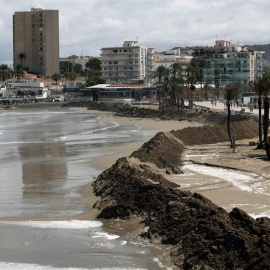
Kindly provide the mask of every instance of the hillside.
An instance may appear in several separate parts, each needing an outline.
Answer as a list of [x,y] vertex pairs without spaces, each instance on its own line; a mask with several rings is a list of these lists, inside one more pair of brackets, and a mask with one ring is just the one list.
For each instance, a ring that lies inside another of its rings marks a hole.
[[263,65],[266,66],[270,66],[270,44],[261,45],[257,45],[258,44],[254,45],[245,45],[249,48],[253,50],[260,51],[264,51],[265,53],[263,55],[263,60],[264,58]]

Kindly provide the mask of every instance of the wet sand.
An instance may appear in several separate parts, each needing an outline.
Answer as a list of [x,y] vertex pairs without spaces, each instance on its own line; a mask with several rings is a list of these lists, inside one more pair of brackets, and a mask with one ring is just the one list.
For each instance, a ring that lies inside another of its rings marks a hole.
[[[237,142],[236,153],[233,152],[228,143],[221,143],[213,145],[203,145],[188,147],[185,153],[185,162],[190,165],[183,167],[184,173],[188,173],[195,174],[189,177],[184,175],[177,177],[169,177],[171,181],[175,182],[181,185],[183,189],[200,193],[218,205],[230,212],[234,207],[238,207],[250,214],[259,214],[270,210],[269,198],[270,194],[270,164],[263,149],[258,150],[255,146],[249,146],[249,140],[242,140]],[[207,169],[208,167],[208,172],[201,173],[188,169],[194,167],[196,169],[196,165],[201,165]],[[228,177],[222,177],[228,173]]]
[[[188,186],[187,179],[181,175],[172,176],[166,175],[165,171],[161,169],[161,173],[168,179],[181,185],[182,189],[200,193],[218,205],[230,212],[234,207],[238,207],[250,214],[259,214],[270,210],[269,198],[270,194],[270,165],[264,150],[255,150],[255,146],[248,146],[250,140],[242,140],[237,142],[236,152],[234,154],[228,143],[222,143],[211,145],[200,145],[189,147],[185,152],[183,158],[187,163],[204,165],[208,166],[212,166],[226,170],[238,172],[240,174],[256,174],[249,176],[252,178],[244,188],[229,180],[221,179],[212,175],[203,174],[192,171],[192,177],[188,179]],[[120,117],[116,116],[111,112],[101,112],[103,116],[99,117],[101,121],[115,121],[119,123],[138,125],[145,129],[151,130],[157,132],[162,131],[179,130],[191,126],[202,126],[202,124],[193,122],[181,121],[167,121],[152,119],[147,119]],[[108,150],[109,154],[101,157],[93,158],[92,165],[97,168],[103,170],[108,168],[116,162],[118,158],[128,156],[134,151],[138,149],[144,142],[137,142],[124,145],[120,147],[110,147]],[[96,196],[88,192],[87,197]],[[190,174],[190,169],[185,172]],[[91,110],[90,112],[100,112]],[[257,137],[252,140],[257,140]],[[222,171],[218,173],[222,174]]]

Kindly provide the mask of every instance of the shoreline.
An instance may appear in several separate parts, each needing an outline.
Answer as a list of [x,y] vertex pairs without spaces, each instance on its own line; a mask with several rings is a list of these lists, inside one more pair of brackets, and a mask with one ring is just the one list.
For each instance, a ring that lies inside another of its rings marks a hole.
[[[134,169],[135,175],[130,171],[120,170],[118,175],[115,179],[117,182],[119,176],[127,179],[127,186],[130,185],[129,180],[136,183],[141,176],[147,183],[143,183],[153,188],[155,186],[160,190],[158,186],[169,196],[174,197],[175,194],[182,194],[181,197],[190,200],[191,204],[188,209],[193,213],[197,207],[196,206],[199,201],[206,203],[207,207],[209,203],[206,198],[212,201],[216,206],[212,205],[211,215],[224,216],[223,210],[215,207],[221,206],[227,211],[231,210],[226,205],[243,209],[240,204],[245,205],[240,199],[245,197],[246,203],[246,209],[249,209],[247,203],[255,203],[261,200],[262,197],[250,192],[248,197],[245,192],[250,190],[242,189],[230,179],[223,179],[217,183],[215,188],[208,188],[212,180],[206,176],[200,179],[198,172],[193,173],[193,180],[197,180],[197,186],[184,186],[186,180],[182,183],[177,179],[173,179],[188,175],[185,170],[188,163],[194,165],[200,165],[206,168],[221,168],[225,170],[231,169],[242,174],[246,172],[255,172],[260,174],[252,184],[259,184],[258,177],[266,177],[269,173],[269,166],[262,163],[264,160],[264,152],[251,153],[252,147],[248,147],[248,140],[237,141],[238,146],[234,155],[227,142],[210,144],[198,144],[203,142],[207,143],[208,139],[197,135],[214,133],[213,137],[211,136],[210,141],[215,141],[215,131],[212,129],[221,129],[218,127],[210,127],[201,128],[205,125],[183,121],[147,119],[124,117],[119,117],[110,112],[104,112],[79,109],[81,113],[97,113],[97,119],[104,122],[111,121],[117,122],[121,124],[129,124],[141,126],[144,130],[148,130],[154,133],[159,131],[163,131],[158,138],[158,142],[156,137],[153,144],[147,139],[146,145],[143,150],[139,147],[145,142],[143,140],[136,142],[106,148],[106,154],[101,157],[95,158],[89,161],[91,165],[103,171],[104,178],[99,182],[95,180],[95,192],[100,188],[104,190],[100,193],[105,200],[105,205],[99,204],[101,210],[111,200],[114,204],[115,197],[110,195],[110,190],[106,191],[107,187],[102,186],[107,179],[114,179],[114,170],[119,170],[115,163],[120,158],[120,162],[126,159],[128,163],[118,163],[124,165],[123,169],[129,166]],[[94,194],[92,183],[84,185],[80,189],[80,195],[74,201],[74,207],[79,206],[84,208],[82,213],[68,217],[37,219],[35,220],[69,220],[73,219],[84,220],[95,220],[100,211],[92,207],[100,198]],[[122,235],[132,239],[136,238],[143,229],[143,224],[142,219],[147,216],[142,216],[138,217],[130,216],[129,222],[121,221],[122,227]],[[120,235],[117,225],[120,221],[114,219],[106,220],[106,214],[102,220],[104,230],[110,232],[116,231]],[[168,205],[171,210],[176,209],[181,205],[177,205],[178,200],[175,196],[176,200],[172,199],[167,202],[160,199],[160,206],[164,205]],[[173,174],[175,167],[167,167],[169,166],[177,166],[179,155],[185,161],[179,165],[180,171],[183,169],[184,173]],[[163,249],[168,248],[172,253],[173,246],[164,246],[159,243],[160,238],[156,238],[153,242]],[[159,148],[157,156],[153,158],[151,152],[156,146]],[[155,158],[162,155],[162,152],[164,155],[165,163],[157,163],[161,160]],[[233,215],[240,215],[241,218],[248,219],[245,215],[234,210]],[[171,266],[171,258],[168,251],[165,258]],[[170,220],[174,220],[173,214],[165,223],[170,224]],[[217,133],[221,132],[222,137],[221,141],[224,140],[224,131],[220,130]],[[168,140],[172,147],[167,148],[168,144],[162,144]],[[122,205],[132,206],[124,200]],[[174,161],[168,158],[173,153],[174,155]],[[178,130],[192,126],[183,132]],[[164,218],[153,226],[163,223]],[[134,189],[130,186],[128,190],[137,190],[137,185]],[[178,189],[173,183],[181,184]],[[268,204],[267,198],[261,203]],[[162,216],[162,212],[156,211],[157,214]],[[177,192],[173,195],[169,189]],[[110,188],[114,191],[114,183]],[[147,153],[146,160],[142,157]],[[180,200],[183,206],[186,202]],[[259,225],[255,223],[256,231]],[[175,228],[181,230],[178,224]],[[151,150],[149,154],[144,150]],[[218,177],[212,173],[211,177]],[[196,193],[201,193],[205,198],[199,195]],[[161,143],[159,147],[155,142]],[[29,221],[29,216],[24,218]],[[172,170],[168,172],[166,167]],[[245,188],[251,188],[247,184]],[[255,132],[251,131],[248,136]],[[148,240],[139,239],[143,242]],[[147,201],[151,199],[148,195]],[[177,147],[178,143],[182,147]],[[153,166],[149,165],[153,161]],[[260,172],[264,170],[264,175]],[[130,158],[121,158],[126,156]],[[160,179],[160,185],[157,185]],[[151,127],[155,128],[154,132]],[[207,179],[208,183],[204,183]],[[105,190],[105,194],[101,193]],[[125,195],[129,196],[129,192]]]

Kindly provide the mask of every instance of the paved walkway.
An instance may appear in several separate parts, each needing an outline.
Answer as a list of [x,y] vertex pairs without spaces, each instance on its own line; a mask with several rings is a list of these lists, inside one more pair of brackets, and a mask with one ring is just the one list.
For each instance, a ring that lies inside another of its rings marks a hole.
[[[211,104],[211,101],[205,101],[199,102],[201,101],[197,101],[196,100],[195,105],[200,106],[208,107],[210,110],[215,111],[223,111],[226,107],[223,102],[217,102],[216,106]],[[252,111],[251,113],[249,108],[244,106],[242,107],[238,106],[238,108],[236,105],[231,107],[231,110],[234,111],[238,112],[243,108],[245,109],[245,113],[249,113],[254,115],[258,115],[259,114],[259,110],[257,109],[253,109],[253,113]],[[264,112],[262,109],[262,114],[263,116]],[[186,105],[188,105],[187,102]],[[270,120],[270,117],[269,118]]]

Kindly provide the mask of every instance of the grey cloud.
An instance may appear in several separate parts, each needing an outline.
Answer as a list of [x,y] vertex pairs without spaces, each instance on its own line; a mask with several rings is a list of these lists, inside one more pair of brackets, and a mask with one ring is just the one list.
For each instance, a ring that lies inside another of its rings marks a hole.
[[269,33],[270,17],[266,15],[270,8],[270,0],[225,0],[221,1],[211,0],[87,0],[72,1],[68,0],[33,0],[29,2],[14,0],[0,0],[1,7],[0,14],[0,63],[12,63],[12,16],[15,11],[30,10],[30,4],[34,7],[41,7],[47,9],[58,9],[60,14],[60,55],[82,54],[87,55],[99,55],[100,47],[120,45],[126,39],[135,39],[138,35],[140,44],[154,46],[158,52],[175,46],[194,45],[213,45],[216,36],[237,42],[253,44],[269,43]]

